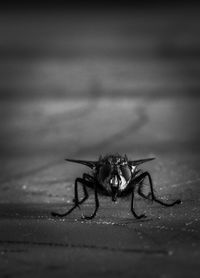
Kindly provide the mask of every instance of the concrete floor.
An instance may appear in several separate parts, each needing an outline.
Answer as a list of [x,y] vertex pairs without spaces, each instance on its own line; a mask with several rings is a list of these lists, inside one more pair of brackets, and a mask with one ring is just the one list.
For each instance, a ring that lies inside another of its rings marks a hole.
[[[67,17],[62,14],[37,14],[37,23],[34,14],[3,14],[1,18],[4,24],[1,30],[2,43],[0,49],[1,59],[0,70],[3,75],[0,85],[1,96],[0,127],[1,174],[0,181],[0,277],[122,277],[199,277],[200,235],[200,180],[199,169],[200,165],[199,90],[199,57],[196,50],[200,44],[198,33],[200,26],[196,8],[171,13],[170,9],[166,11],[139,11],[129,14],[103,14],[104,20],[102,24],[102,14],[72,15]],[[90,200],[63,220],[55,219],[51,216],[51,211],[64,211],[72,205],[74,179],[89,171],[86,167],[65,162],[64,158],[98,159],[99,154],[114,153],[126,153],[131,160],[155,156],[156,160],[141,166],[152,174],[156,195],[167,202],[178,199],[182,199],[182,204],[169,208],[162,207],[158,204],[143,200],[137,196],[136,210],[147,215],[146,220],[136,220],[130,213],[130,199],[120,200],[114,205],[109,198],[101,197],[99,212],[94,220],[88,221],[81,220],[81,214],[92,212],[94,204],[92,191]]]

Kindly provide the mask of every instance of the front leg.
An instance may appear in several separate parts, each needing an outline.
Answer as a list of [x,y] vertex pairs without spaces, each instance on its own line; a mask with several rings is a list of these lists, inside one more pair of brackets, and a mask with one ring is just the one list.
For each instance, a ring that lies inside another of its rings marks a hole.
[[131,211],[134,216],[138,219],[144,218],[147,216],[145,214],[137,215],[134,209],[134,194],[135,188],[134,186],[132,191],[131,206]]
[[[85,182],[89,188],[94,188],[94,181],[95,183],[93,176],[90,175],[86,173],[84,173],[82,177],[82,178]],[[88,193],[86,187],[84,183],[82,183],[83,187],[84,194],[84,198],[80,201],[78,199],[78,203],[79,205],[83,203],[88,197]],[[74,196],[75,196],[72,201],[74,202],[72,203],[77,203],[78,194],[77,192],[77,188],[75,185],[74,192]]]
[[[144,194],[142,190],[142,186],[144,183],[143,184],[144,179],[143,179],[138,183],[140,183],[138,189],[138,194],[142,197],[149,200],[153,200],[152,199],[151,193],[149,193],[146,195]],[[140,169],[138,170],[134,173],[134,178],[133,182],[134,181],[138,178],[141,179],[139,178],[142,173],[143,173],[141,169]]]
[[[71,209],[66,212],[61,214],[62,213],[51,212],[52,216],[57,217],[63,217],[71,213],[75,208],[79,207],[79,204],[81,204],[88,199],[88,193],[86,187],[87,186],[91,183],[90,182],[85,180],[86,179],[81,178],[77,178],[75,181],[74,196],[74,204]],[[79,202],[78,195],[78,183],[81,183],[83,187],[84,195],[83,199],[80,201]]]
[[92,215],[88,216],[83,215],[82,218],[83,219],[89,220],[95,217],[99,207],[99,203],[97,189],[96,183],[94,189],[95,191],[95,209]]
[[135,183],[139,184],[138,193],[138,194],[144,198],[146,198],[149,196],[145,196],[141,191],[141,189],[142,181],[146,178],[144,177],[148,177],[149,181],[150,187],[151,192],[150,195],[153,201],[154,201],[162,205],[168,207],[176,205],[174,204],[179,204],[181,203],[181,199],[180,201],[179,199],[171,203],[166,203],[158,199],[157,198],[154,193],[153,186],[153,184],[151,176],[148,172],[145,172],[143,173],[135,179]]

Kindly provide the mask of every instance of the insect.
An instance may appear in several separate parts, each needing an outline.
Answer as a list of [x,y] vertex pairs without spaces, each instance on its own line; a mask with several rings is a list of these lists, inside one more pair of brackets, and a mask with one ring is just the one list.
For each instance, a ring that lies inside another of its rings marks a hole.
[[[95,217],[99,207],[99,202],[98,193],[106,196],[110,196],[113,202],[116,202],[117,198],[126,196],[131,195],[131,211],[135,218],[140,219],[147,216],[144,214],[137,214],[134,208],[134,204],[135,190],[142,198],[149,199],[167,207],[173,206],[176,204],[180,204],[182,200],[177,200],[171,203],[165,203],[157,198],[154,193],[153,184],[151,176],[148,171],[143,171],[137,167],[141,164],[152,160],[156,158],[151,158],[136,160],[128,160],[127,156],[122,156],[118,154],[114,155],[107,155],[103,157],[101,155],[98,161],[91,161],[70,159],[66,159],[66,161],[78,163],[82,164],[92,169],[92,173],[90,174],[84,173],[81,179],[79,176],[75,181],[74,188],[74,204],[67,212],[63,213],[52,212],[52,216],[59,217],[63,217],[69,214],[87,200],[89,196],[88,193],[87,188],[91,188],[94,190],[95,202],[95,207],[94,211],[91,215],[87,216],[82,216],[83,219],[91,219]],[[147,195],[143,193],[142,188],[145,178],[147,178],[149,182],[150,189],[150,193]],[[79,200],[78,191],[78,185],[82,185],[84,196],[81,200]]]

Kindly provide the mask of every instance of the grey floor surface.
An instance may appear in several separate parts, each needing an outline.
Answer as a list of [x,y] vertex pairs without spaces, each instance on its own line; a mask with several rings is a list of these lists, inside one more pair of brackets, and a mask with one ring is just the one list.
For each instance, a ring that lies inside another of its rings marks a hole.
[[[200,163],[199,92],[199,22],[198,9],[141,11],[123,14],[118,12],[98,14],[34,13],[2,13],[0,29],[2,41],[0,48],[0,70],[2,77],[0,84],[1,99],[0,120],[0,149],[1,153],[0,200],[0,277],[159,277],[163,278],[176,277],[199,277],[200,267],[200,216],[200,180],[199,167]],[[99,154],[116,153],[127,154],[130,159],[137,159],[155,156],[157,160],[144,164],[141,168],[149,171],[152,175],[156,195],[164,201],[169,202],[180,198],[183,204],[168,208],[136,197],[136,211],[147,214],[146,220],[137,220],[130,214],[130,199],[120,200],[114,205],[108,197],[101,197],[99,212],[94,220],[88,221],[81,220],[82,213],[92,212],[94,206],[93,191],[87,203],[64,219],[54,219],[51,215],[51,211],[66,211],[72,204],[74,179],[89,170],[85,167],[65,162],[64,158],[97,159]]]

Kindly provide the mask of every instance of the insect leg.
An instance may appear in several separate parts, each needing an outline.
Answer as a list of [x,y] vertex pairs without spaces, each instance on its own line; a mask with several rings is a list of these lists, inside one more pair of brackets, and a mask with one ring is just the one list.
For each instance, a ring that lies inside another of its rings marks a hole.
[[[134,182],[135,182],[139,185],[138,187],[138,191],[137,191],[140,196],[146,199],[151,200],[152,200],[151,192],[150,194],[149,192],[146,196],[142,191],[142,187],[144,179],[145,178],[141,179],[140,177],[143,172],[142,173],[142,169],[141,171],[140,169],[136,171],[135,174]],[[136,180],[139,178],[139,181]]]
[[[86,199],[87,201],[88,195],[88,191],[87,193],[86,186],[84,186],[89,184],[89,182],[81,178],[77,178],[75,181],[75,191],[74,204],[71,209],[66,212],[61,214],[62,213],[51,212],[52,216],[64,217],[65,216],[71,213],[75,208],[79,207],[79,204],[82,204]],[[78,183],[81,183],[83,187],[84,195],[85,195],[81,201],[78,200]]]
[[99,207],[99,203],[97,190],[97,186],[95,186],[94,190],[95,188],[95,209],[92,215],[88,216],[83,215],[82,218],[83,219],[89,220],[95,217]]
[[94,181],[94,177],[91,175],[87,173],[84,173],[83,175],[83,179],[90,181],[94,182],[92,181]]
[[[90,175],[86,173],[84,173],[82,177],[82,179],[84,179],[86,183],[87,181],[87,186],[91,188],[94,188],[93,184],[94,180],[93,176]],[[82,183],[83,187],[83,189],[85,197],[80,201],[77,202],[80,204],[81,204],[88,198],[88,194],[84,183]],[[74,197],[72,201],[75,203],[76,203],[76,198]],[[75,191],[75,195],[76,197],[76,193]],[[76,188],[75,189],[76,191]]]
[[131,206],[131,211],[135,217],[135,218],[139,219],[147,217],[146,216],[145,214],[137,215],[134,209],[134,197],[135,193],[134,195],[135,188],[134,187],[132,191]]
[[147,194],[149,195],[145,195],[142,191],[142,183],[140,183],[138,189],[138,194],[145,199],[153,201],[152,196],[152,194],[150,193]]
[[[153,186],[153,184],[151,176],[148,172],[145,172],[141,174],[138,178],[142,180],[146,177],[148,177],[149,181],[150,187],[151,192],[152,200],[164,206],[171,207],[169,206],[174,206],[176,204],[180,204],[181,202],[181,200],[179,199],[171,203],[166,203],[158,199],[157,198],[154,193]],[[139,192],[138,193],[142,196]]]

